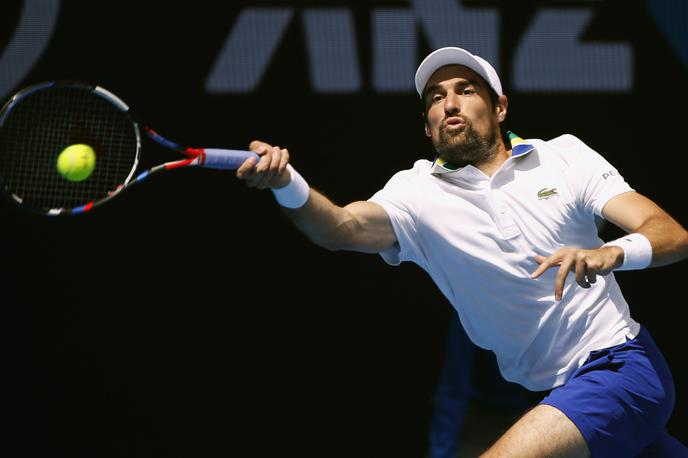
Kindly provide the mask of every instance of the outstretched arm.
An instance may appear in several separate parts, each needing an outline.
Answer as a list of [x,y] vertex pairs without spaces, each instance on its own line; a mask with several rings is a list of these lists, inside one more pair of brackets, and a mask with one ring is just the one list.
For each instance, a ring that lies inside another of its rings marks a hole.
[[[635,192],[626,192],[609,200],[602,210],[603,217],[629,233],[641,234],[649,241],[651,248],[651,258],[648,268],[670,264],[688,257],[688,232],[669,215],[651,200]],[[555,290],[555,298],[561,301],[565,279],[572,269],[575,273],[577,282],[581,287],[588,288],[595,282],[597,275],[605,275],[624,264],[625,259],[630,255],[620,246],[603,246],[597,249],[589,250],[573,248],[564,248],[548,257],[537,256],[535,261],[540,264],[530,277],[536,278],[551,267],[560,266],[556,277]]]
[[[344,207],[337,206],[322,194],[312,188],[308,188],[307,201],[297,208],[284,208],[285,213],[291,220],[313,243],[331,250],[347,250],[371,253],[377,253],[393,246],[396,239],[389,217],[383,208],[377,204],[364,201],[354,202]],[[280,189],[289,185],[292,177],[287,167],[289,160],[289,154],[287,150],[258,141],[252,141],[249,148],[261,157],[257,165],[254,159],[248,159],[237,171],[237,177],[246,181],[248,186],[263,189],[267,188]]]

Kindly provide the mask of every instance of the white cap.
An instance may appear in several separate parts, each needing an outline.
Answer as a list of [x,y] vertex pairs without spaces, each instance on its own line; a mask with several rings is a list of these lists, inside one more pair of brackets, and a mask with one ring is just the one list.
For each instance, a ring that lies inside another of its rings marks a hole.
[[431,53],[422,61],[417,70],[415,77],[415,84],[418,94],[422,97],[423,91],[429,79],[435,71],[444,66],[453,64],[466,66],[481,76],[498,95],[503,95],[502,90],[501,83],[495,69],[484,59],[461,48],[455,47],[445,47],[436,50]]

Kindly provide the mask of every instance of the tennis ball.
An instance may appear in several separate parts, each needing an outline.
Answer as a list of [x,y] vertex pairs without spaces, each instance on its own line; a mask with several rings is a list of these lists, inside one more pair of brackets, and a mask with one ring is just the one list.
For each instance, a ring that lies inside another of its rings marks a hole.
[[85,180],[91,175],[95,167],[96,158],[95,151],[89,145],[83,144],[73,144],[64,149],[59,155],[57,159],[57,170],[67,180],[76,182]]

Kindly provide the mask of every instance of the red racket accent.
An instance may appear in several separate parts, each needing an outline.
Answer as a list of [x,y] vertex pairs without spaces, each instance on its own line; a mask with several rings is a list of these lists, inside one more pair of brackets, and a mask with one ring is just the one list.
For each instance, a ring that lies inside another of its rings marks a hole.
[[182,167],[191,165],[196,159],[196,157],[195,157],[181,161],[165,164],[165,170],[170,170]]

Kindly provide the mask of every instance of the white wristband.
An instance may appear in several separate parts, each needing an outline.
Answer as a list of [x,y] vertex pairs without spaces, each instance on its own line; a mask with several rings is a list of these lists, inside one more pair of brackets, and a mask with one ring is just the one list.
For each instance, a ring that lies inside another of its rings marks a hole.
[[606,243],[602,246],[617,246],[622,248],[624,252],[624,259],[622,265],[613,270],[636,270],[648,267],[652,259],[652,248],[648,239],[643,235],[639,233],[631,233],[620,238]]
[[309,195],[309,186],[303,177],[289,164],[286,165],[287,169],[290,173],[291,177],[289,184],[281,188],[271,188],[278,203],[284,207],[293,209],[302,207],[308,201]]

